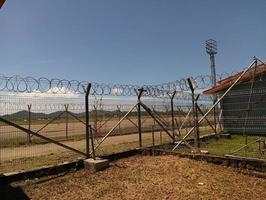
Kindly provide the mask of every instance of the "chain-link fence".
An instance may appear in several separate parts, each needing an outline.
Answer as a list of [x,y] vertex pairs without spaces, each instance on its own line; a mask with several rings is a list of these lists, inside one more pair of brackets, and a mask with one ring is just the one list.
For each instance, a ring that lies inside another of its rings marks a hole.
[[[175,151],[198,151],[198,147],[219,155],[229,154],[259,158],[264,158],[265,143],[264,132],[264,110],[265,100],[264,76],[257,76],[249,80],[240,81],[226,93],[228,86],[218,91],[218,96],[213,94],[202,94],[202,85],[196,84],[200,80],[194,79],[194,97],[188,89],[189,85],[183,81],[182,87],[177,90],[169,84],[141,87],[137,86],[113,84],[92,84],[91,91],[86,99],[86,89],[88,82],[70,81],[54,79],[50,80],[42,78],[38,79],[13,77],[9,78],[2,76],[0,94],[0,171],[4,172],[17,170],[30,169],[45,165],[55,164],[76,159],[88,157],[95,150],[96,156],[100,156],[142,147],[146,147],[154,145],[174,143]],[[94,142],[92,147],[92,137]]]
[[[213,97],[214,104],[205,109],[201,116],[197,116],[196,125],[195,122],[195,109],[193,113],[194,119],[194,126],[190,128],[182,139],[173,149],[176,151],[195,151],[199,153],[203,150],[215,155],[238,156],[265,159],[266,146],[265,139],[266,126],[265,124],[266,114],[265,110],[266,106],[265,96],[266,98],[266,89],[265,84],[266,78],[265,71],[266,65],[262,62],[258,65],[259,59],[255,58],[254,60],[247,69],[233,76],[231,76],[219,82],[218,85],[204,92],[207,93]],[[196,137],[197,133],[201,136],[203,131],[199,130],[200,127],[204,127],[204,123],[209,127],[216,132],[221,132],[221,134],[206,137],[199,140],[197,145]],[[182,143],[186,139],[188,139],[193,136],[196,139],[192,141],[193,145],[190,146]],[[200,112],[199,108],[196,112]]]

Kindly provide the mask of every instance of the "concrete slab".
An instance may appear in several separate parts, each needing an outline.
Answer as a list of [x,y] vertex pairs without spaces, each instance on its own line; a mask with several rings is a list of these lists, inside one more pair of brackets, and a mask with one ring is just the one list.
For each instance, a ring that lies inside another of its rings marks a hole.
[[94,160],[92,158],[84,160],[84,168],[93,171],[91,172],[95,172],[103,170],[109,167],[109,160],[107,159],[97,158]]

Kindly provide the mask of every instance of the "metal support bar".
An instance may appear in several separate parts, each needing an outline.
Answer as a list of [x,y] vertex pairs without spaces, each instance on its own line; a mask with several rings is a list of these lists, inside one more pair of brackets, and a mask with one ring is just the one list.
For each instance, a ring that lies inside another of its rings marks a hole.
[[180,127],[179,126],[179,131],[181,134],[181,129],[182,129],[189,116],[192,111],[192,106],[189,110],[189,111],[185,117],[185,118]]
[[161,122],[155,117],[150,109],[151,108],[148,108],[145,104],[144,105],[141,101],[140,104],[156,122],[159,126],[160,125],[163,130],[168,134],[171,139],[173,139],[173,137],[171,133],[166,129],[168,128],[165,128]]
[[153,108],[152,112],[153,110],[153,112],[156,116],[159,121],[160,119],[160,121],[164,126],[168,127],[168,123],[157,111]]
[[66,119],[65,118],[66,122],[66,139],[68,139],[68,122],[69,118],[68,120],[69,116],[68,114],[69,112],[68,113],[69,104],[65,104],[64,107],[65,107]]
[[141,120],[141,127],[144,123],[145,125],[145,123],[149,118],[149,116],[147,116],[147,117],[143,119],[142,117]]
[[38,133],[50,124],[57,119],[62,116],[65,112],[62,112],[48,122],[41,128],[37,131],[35,132]]
[[97,129],[94,129],[97,133],[98,131],[99,130],[109,121],[114,117],[112,116],[109,117],[109,118],[102,123],[101,122],[100,126],[94,127]]
[[191,79],[189,77],[187,80],[191,91],[192,101],[192,106],[194,118],[194,122],[195,130],[194,128],[195,136],[195,146],[197,149],[200,148],[199,134],[198,121],[197,104],[197,100],[199,96],[196,98],[195,99],[194,87]]
[[69,112],[70,117],[71,116],[83,124],[85,125],[87,124],[78,117],[73,114],[74,113]]
[[[211,123],[207,118],[206,116],[205,119],[209,125],[212,129],[214,132],[215,130],[215,129],[212,125]],[[200,107],[199,107],[197,103],[197,108],[201,115],[204,116],[204,114]]]
[[120,121],[115,124],[111,129],[102,139],[97,145],[95,148],[96,151],[97,149],[105,140],[115,129],[124,119],[128,116],[137,105],[139,103],[136,103],[126,114],[122,117]]
[[[31,110],[32,104],[28,104],[27,106],[28,110],[28,129],[31,130]],[[31,140],[31,136],[29,133],[27,136],[27,142],[29,143],[33,142]]]
[[248,117],[250,113],[251,107],[250,105],[253,92],[254,83],[255,81],[255,77],[257,66],[257,59],[255,62],[255,67],[253,72],[253,76],[251,82],[252,80],[249,93],[247,108],[245,115],[245,119],[243,129],[243,135],[245,138],[245,144],[249,143],[248,142],[247,140],[248,140],[246,132],[246,127],[248,119]]
[[246,144],[240,148],[231,153],[232,154],[234,154],[238,152],[246,147],[259,141],[261,140],[259,139],[255,141],[253,141],[251,142]]
[[90,134],[90,130],[89,125],[90,127],[89,120],[89,96],[91,87],[91,83],[90,82],[87,86],[86,90],[84,86],[85,98],[85,104],[86,122],[85,120],[86,126],[86,157],[89,158],[90,154],[90,147],[89,142]]
[[222,126],[223,122],[220,121],[222,121],[223,109],[221,109],[219,115],[218,119],[219,127],[221,131],[225,131],[223,129],[223,124]]
[[141,127],[142,129],[141,122],[141,100],[140,100],[142,95],[144,91],[144,90],[145,89],[141,88],[139,89],[138,90],[138,102],[137,106],[138,120],[138,125],[139,141],[139,147],[142,147],[142,131]]
[[254,59],[260,62],[264,65],[266,65],[266,63],[256,56],[254,56]]
[[199,95],[196,96],[198,97],[196,97],[194,102],[195,104],[195,124],[196,128],[194,129],[196,129],[196,133],[195,137],[196,139],[195,141],[197,149],[199,150],[200,146],[200,138],[199,133],[200,135],[199,130],[198,115],[198,111],[197,106],[198,108],[197,100],[198,102]]
[[[118,118],[119,122],[121,118],[120,114],[121,112],[120,107],[122,106],[117,105],[118,114]],[[121,133],[121,124],[119,124],[118,130],[119,128],[119,133]]]
[[176,91],[174,91],[170,97],[171,103],[171,114],[172,128],[173,140],[173,144],[175,141],[175,127],[174,112],[174,105],[173,101],[176,94]]
[[[138,125],[127,116],[126,119],[130,122],[136,127],[138,127]],[[123,114],[121,110],[119,110],[120,114]]]
[[54,143],[55,144],[64,148],[75,152],[82,155],[86,156],[86,154],[85,153],[73,148],[68,146],[64,144],[49,138],[32,131],[21,126],[17,124],[5,119],[1,117],[0,116],[0,121],[1,121],[20,130],[28,134],[30,134],[40,138],[48,142]]
[[[212,111],[214,107],[220,103],[220,102],[228,93],[241,79],[248,70],[252,67],[255,62],[255,57],[253,61],[246,69],[245,69],[235,81],[224,93],[216,102],[217,103],[213,104],[211,108],[206,112],[204,116],[202,116],[198,122],[199,123]],[[189,131],[177,144],[172,150],[173,151],[190,135],[193,130],[194,130],[195,126],[193,127],[189,130]]]
[[180,138],[181,137],[181,133],[179,129],[179,125],[177,119],[175,117],[175,121],[178,133],[178,137]]
[[[60,117],[65,113],[66,113],[66,111],[64,111],[60,113],[49,121],[42,127],[38,130],[35,132],[38,133],[41,131],[54,121]],[[84,123],[83,121],[78,118],[70,112],[67,111],[68,115],[69,114],[77,119],[83,123]],[[29,123],[29,130],[31,127],[31,114],[29,111],[29,120],[30,118]],[[28,110],[31,110],[32,105],[30,103],[30,108],[28,104]]]

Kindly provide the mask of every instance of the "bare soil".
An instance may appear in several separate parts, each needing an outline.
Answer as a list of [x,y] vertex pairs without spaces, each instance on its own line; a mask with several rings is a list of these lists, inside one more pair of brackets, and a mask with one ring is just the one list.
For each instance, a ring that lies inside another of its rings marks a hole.
[[[12,159],[26,158],[28,157],[45,155],[53,153],[59,153],[59,154],[66,151],[70,151],[51,143],[46,143],[48,144],[40,144],[29,146],[25,146],[10,148],[2,148],[0,154],[1,161],[6,161]],[[138,141],[138,134],[131,134],[129,135],[111,136],[106,139],[104,143],[102,143],[103,146],[106,145],[123,143],[128,142]],[[77,141],[68,141],[62,142],[62,143],[71,147],[74,148],[84,151],[86,143],[86,140],[79,140]],[[143,133],[143,139],[150,137],[151,134],[145,133]]]
[[98,172],[93,174],[86,170],[82,170],[58,177],[49,177],[44,180],[29,181],[18,184],[30,199],[58,199],[62,200],[67,199],[130,199],[141,199],[146,200],[151,199],[156,200],[167,199],[171,200],[180,199],[205,199],[223,199],[227,200],[242,199],[266,199],[266,180],[242,174],[238,171],[222,166],[218,166],[203,162],[169,156],[160,156],[156,157],[142,156],[136,156],[129,158],[120,160],[111,164],[111,167],[104,171]]

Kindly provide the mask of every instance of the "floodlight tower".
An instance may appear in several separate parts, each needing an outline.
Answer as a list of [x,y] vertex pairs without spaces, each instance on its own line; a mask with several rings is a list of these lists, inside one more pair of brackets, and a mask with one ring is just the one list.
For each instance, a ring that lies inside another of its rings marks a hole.
[[216,86],[216,79],[215,62],[215,54],[217,54],[217,43],[216,41],[212,39],[208,39],[207,41],[206,39],[206,52],[210,55],[211,69],[211,78],[212,86]]
[[[208,39],[207,41],[206,39],[206,52],[210,55],[211,69],[211,77],[212,87],[216,86],[216,79],[215,62],[215,54],[217,54],[217,43],[216,41],[212,39]],[[215,106],[213,110],[214,124],[214,129],[216,135],[217,133],[216,114],[216,110]],[[215,93],[213,96],[213,104],[214,104],[217,98],[217,96]]]

